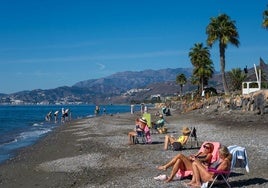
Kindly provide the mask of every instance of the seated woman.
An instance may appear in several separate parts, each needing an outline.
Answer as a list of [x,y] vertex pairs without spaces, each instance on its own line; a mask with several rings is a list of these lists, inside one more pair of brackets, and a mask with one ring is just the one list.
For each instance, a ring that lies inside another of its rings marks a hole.
[[[207,167],[203,166],[198,160],[195,160],[192,164],[193,173],[192,180],[186,185],[196,187],[201,187],[201,182],[204,182],[213,181],[214,173],[215,172],[209,172]],[[220,159],[214,163],[218,163],[217,164],[214,168],[218,171],[226,171],[230,170],[231,164],[232,156],[226,146],[221,146],[221,148],[219,150],[219,155]]]
[[191,131],[188,127],[184,127],[182,130],[182,135],[177,138],[177,139],[172,136],[168,135],[165,136],[164,149],[165,150],[167,150],[169,145],[173,145],[175,143],[173,142],[178,142],[180,146],[181,146],[185,145],[190,135]]
[[159,120],[158,120],[154,123],[153,124],[153,128],[156,129],[163,127],[165,122],[164,118],[162,114],[159,115]]
[[129,139],[129,144],[134,144],[134,140],[137,135],[137,131],[141,131],[141,129],[139,127],[139,118],[136,118],[135,123],[135,127],[134,131],[130,131],[128,134],[128,139],[129,137],[128,141]]
[[136,120],[136,124],[135,131],[131,131],[128,133],[129,143],[130,144],[134,144],[133,142],[135,137],[136,137],[139,132],[144,132],[145,134],[146,143],[151,143],[151,140],[150,129],[148,128],[147,121],[146,119],[142,117],[143,118],[137,118]]
[[200,165],[201,164],[208,166],[209,165],[212,158],[212,153],[214,149],[214,145],[211,143],[206,143],[203,147],[205,148],[204,152],[199,152],[194,155],[186,156],[182,154],[180,154],[176,155],[173,159],[166,164],[158,167],[159,170],[166,170],[170,167],[173,166],[170,176],[164,181],[169,182],[174,178],[174,177],[179,169],[186,171],[191,170],[192,170],[192,162],[196,160],[196,159],[200,161]]

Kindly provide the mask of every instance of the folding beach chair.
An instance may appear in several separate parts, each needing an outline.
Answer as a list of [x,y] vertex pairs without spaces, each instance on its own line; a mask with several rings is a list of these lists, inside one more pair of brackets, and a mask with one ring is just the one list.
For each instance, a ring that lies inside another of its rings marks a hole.
[[[232,154],[231,169],[228,171],[218,171],[214,169],[209,169],[209,171],[214,172],[215,176],[209,187],[210,188],[216,183],[214,182],[220,183],[218,182],[224,183],[230,188],[231,188],[231,186],[229,182],[229,178],[231,174],[231,172],[235,170],[235,168],[245,168],[247,172],[249,172],[248,159],[246,149],[243,147],[235,145],[233,145],[228,147],[229,152]],[[205,187],[207,186],[202,186]]]
[[197,147],[199,147],[199,145],[197,137],[197,129],[195,127],[191,127],[190,130],[191,130],[190,135],[185,145],[184,144],[184,148],[187,148],[187,145],[190,145],[190,148]]
[[134,137],[135,141],[134,139],[134,144],[139,144],[140,143],[145,144],[146,142],[146,140],[144,131],[137,131],[137,134],[135,138]]
[[[209,167],[208,171],[211,172],[212,172],[216,175],[215,176],[209,187],[209,188],[213,188],[212,187],[216,181],[218,182],[222,180],[222,182],[223,180],[225,184],[226,183],[229,188],[231,188],[231,185],[230,185],[228,180],[231,172],[231,170],[227,171],[221,171],[214,169],[210,169]],[[208,182],[203,184],[202,183],[202,187],[204,188],[208,186]]]

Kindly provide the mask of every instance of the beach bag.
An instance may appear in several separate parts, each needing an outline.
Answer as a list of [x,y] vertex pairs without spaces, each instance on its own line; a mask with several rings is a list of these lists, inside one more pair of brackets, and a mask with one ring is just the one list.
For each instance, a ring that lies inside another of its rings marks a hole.
[[172,145],[172,150],[174,151],[178,151],[182,149],[182,144],[179,142],[173,142]]
[[166,127],[162,127],[157,129],[160,134],[166,134],[167,132],[167,128]]

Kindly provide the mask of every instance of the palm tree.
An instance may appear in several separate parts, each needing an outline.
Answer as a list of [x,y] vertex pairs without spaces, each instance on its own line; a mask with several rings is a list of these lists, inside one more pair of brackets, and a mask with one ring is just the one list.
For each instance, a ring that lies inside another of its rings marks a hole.
[[213,44],[217,41],[219,42],[220,62],[222,78],[223,86],[225,94],[227,95],[229,94],[229,90],[227,85],[225,71],[225,51],[229,43],[237,47],[238,47],[240,43],[238,39],[239,35],[237,29],[235,25],[235,21],[230,20],[229,16],[225,14],[221,14],[217,17],[212,17],[209,24],[206,29],[206,34],[208,35],[207,39],[207,43],[211,48]]
[[[262,26],[267,29],[268,29],[268,9],[266,9],[263,13],[263,21]],[[267,5],[267,7],[268,7],[268,6]]]
[[181,74],[177,75],[176,79],[176,83],[180,85],[180,95],[182,96],[183,85],[184,86],[186,84],[187,80],[184,74]]
[[193,72],[193,76],[196,78],[198,78],[198,85],[199,83],[201,87],[199,87],[199,92],[203,91],[204,87],[204,85],[207,85],[208,79],[211,78],[214,72],[214,69],[212,61],[210,58],[210,53],[208,47],[204,47],[203,44],[204,43],[196,43],[192,49],[191,47],[189,54],[190,60],[192,64],[194,67]]
[[200,78],[198,78],[194,75],[192,75],[189,79],[189,80],[192,85],[196,85],[198,88],[198,92],[199,90],[199,85],[200,87],[199,79]]
[[231,82],[230,89],[234,90],[232,91],[241,90],[242,88],[242,83],[245,79],[247,75],[245,74],[247,73],[243,73],[245,72],[240,69],[242,68],[234,68],[236,69],[232,69],[229,73],[230,80]]

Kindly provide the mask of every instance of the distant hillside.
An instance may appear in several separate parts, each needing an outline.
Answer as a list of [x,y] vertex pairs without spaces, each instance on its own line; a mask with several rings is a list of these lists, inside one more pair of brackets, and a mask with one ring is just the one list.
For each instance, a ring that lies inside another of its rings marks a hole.
[[[7,95],[8,94],[0,94],[0,104],[74,104],[87,103],[91,104],[128,103],[132,101],[142,102],[145,99],[149,99],[152,95],[170,96],[175,94],[179,94],[180,86],[175,83],[176,77],[179,74],[184,74],[188,79],[192,74],[192,69],[188,68],[180,68],[176,69],[165,69],[157,70],[131,71],[121,72],[99,79],[92,79],[79,82],[70,87],[66,86],[53,89],[43,90],[39,89],[30,91],[23,91]],[[209,87],[214,87],[219,91],[223,91],[221,74],[216,72],[213,76],[213,78],[209,80]],[[263,74],[262,81],[268,74],[268,67],[261,58],[259,67],[261,67]],[[197,89],[197,87],[188,82],[183,88],[183,92],[189,92]],[[247,80],[256,80],[254,68],[248,68]]]
[[[92,79],[84,81],[79,82],[70,87],[65,86],[63,87],[59,87],[54,89],[42,90],[41,89],[29,91],[23,91],[15,93],[8,95],[3,95],[0,100],[0,103],[8,104],[13,103],[20,104],[18,103],[27,104],[53,104],[57,103],[61,104],[72,103],[113,103],[113,99],[121,96],[130,89],[145,88],[150,84],[155,83],[163,83],[169,81],[174,81],[177,75],[183,73],[187,77],[191,76],[192,70],[190,69],[179,68],[177,69],[147,70],[134,72],[135,71],[120,72],[103,78],[97,79]],[[166,95],[168,90],[162,90],[159,94],[165,93]],[[125,98],[120,102],[129,102],[129,99],[125,99]],[[143,98],[147,98],[144,95]]]
[[175,80],[177,75],[183,73],[186,77],[190,77],[192,73],[192,69],[189,69],[179,68],[177,69],[173,69],[151,70],[147,70],[136,72],[132,71],[120,72],[104,78],[99,79],[82,81],[75,84],[74,87],[88,88],[96,90],[102,93],[119,94],[133,88],[141,88],[146,86],[152,83],[156,83],[169,81],[173,81]]

